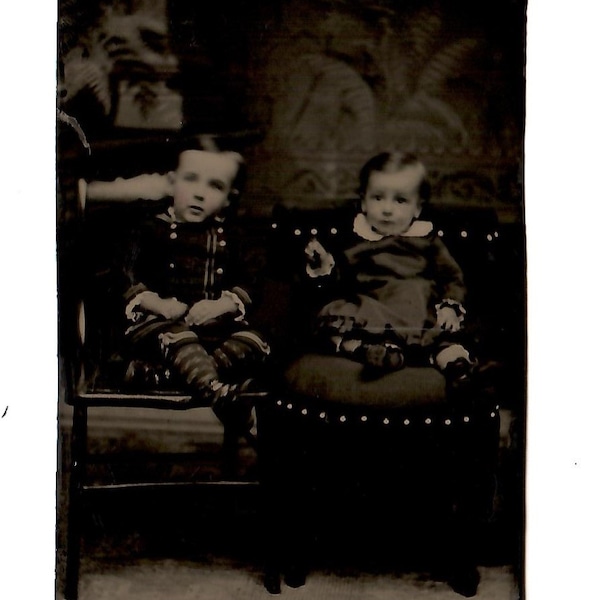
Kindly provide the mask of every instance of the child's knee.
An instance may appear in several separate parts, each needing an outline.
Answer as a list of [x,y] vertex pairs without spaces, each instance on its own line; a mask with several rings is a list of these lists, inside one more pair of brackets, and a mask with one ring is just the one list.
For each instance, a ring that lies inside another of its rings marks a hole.
[[158,334],[158,339],[161,351],[165,357],[171,354],[178,348],[185,345],[198,343],[198,336],[190,330],[186,330],[182,331],[169,331]]
[[252,331],[243,331],[235,333],[221,344],[213,353],[214,358],[219,368],[228,370],[248,367],[262,362],[270,355],[270,347],[260,334]]

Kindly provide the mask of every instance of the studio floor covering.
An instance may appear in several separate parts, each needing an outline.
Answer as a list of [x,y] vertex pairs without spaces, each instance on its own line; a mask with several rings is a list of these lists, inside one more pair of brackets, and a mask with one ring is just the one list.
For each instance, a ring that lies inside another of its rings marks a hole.
[[[432,580],[419,573],[389,574],[343,574],[319,570],[311,572],[304,587],[295,589],[282,585],[282,593],[278,596],[271,595],[263,588],[260,571],[250,566],[223,559],[200,563],[181,560],[142,560],[126,564],[103,560],[84,562],[80,584],[79,600],[265,600],[271,598],[298,600],[455,600],[460,598],[446,583]],[[480,567],[481,581],[477,596],[478,600],[517,600],[518,596],[514,578],[510,568],[506,566]]]

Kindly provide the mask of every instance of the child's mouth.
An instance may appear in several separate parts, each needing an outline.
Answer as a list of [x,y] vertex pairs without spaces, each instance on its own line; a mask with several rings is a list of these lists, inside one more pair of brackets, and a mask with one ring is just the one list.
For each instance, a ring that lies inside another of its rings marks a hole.
[[190,206],[189,209],[192,214],[196,215],[200,215],[204,212],[202,208],[198,206]]

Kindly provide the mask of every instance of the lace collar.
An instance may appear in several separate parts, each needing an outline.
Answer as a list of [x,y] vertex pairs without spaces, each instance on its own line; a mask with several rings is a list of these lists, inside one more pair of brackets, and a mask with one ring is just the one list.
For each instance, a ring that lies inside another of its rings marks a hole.
[[[386,236],[375,231],[368,223],[364,214],[360,213],[355,216],[353,227],[353,231],[362,238],[368,241],[377,241],[390,236]],[[430,221],[414,220],[408,230],[398,237],[424,237],[430,234],[433,229],[433,225]]]

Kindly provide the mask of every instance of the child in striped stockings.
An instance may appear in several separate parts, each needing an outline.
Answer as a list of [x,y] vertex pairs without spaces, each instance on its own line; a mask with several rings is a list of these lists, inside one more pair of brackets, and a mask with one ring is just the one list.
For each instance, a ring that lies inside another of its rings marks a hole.
[[129,286],[125,295],[128,326],[126,333],[133,359],[126,375],[130,381],[167,378],[174,383],[179,382],[192,393],[199,404],[212,406],[216,415],[243,434],[252,426],[251,407],[241,402],[238,395],[251,389],[251,375],[269,354],[269,346],[259,333],[251,329],[245,316],[252,303],[252,276],[242,268],[244,262],[237,252],[237,240],[229,225],[229,215],[238,198],[244,174],[244,162],[239,154],[213,148],[185,150],[180,154],[177,169],[167,175],[172,197],[140,227],[133,240],[127,272]]

